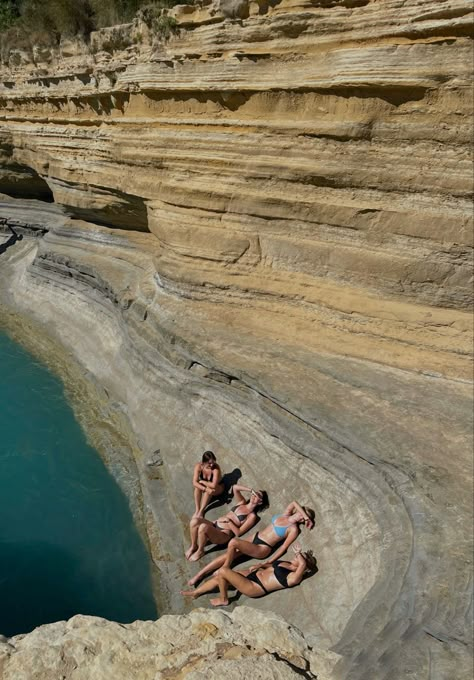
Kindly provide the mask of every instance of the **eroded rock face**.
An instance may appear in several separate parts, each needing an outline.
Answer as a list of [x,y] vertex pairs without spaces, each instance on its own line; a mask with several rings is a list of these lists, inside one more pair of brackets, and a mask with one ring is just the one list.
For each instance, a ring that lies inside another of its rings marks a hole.
[[[137,455],[153,554],[162,576],[161,611],[181,612],[186,606],[177,593],[195,569],[183,560],[192,505],[190,481],[192,465],[205,448],[215,450],[226,472],[240,467],[244,481],[269,491],[272,506],[262,523],[294,498],[315,508],[318,528],[302,540],[318,557],[319,573],[295,589],[252,602],[252,608],[275,610],[303,630],[309,642],[341,654],[336,673],[349,678],[422,678],[445,679],[470,677],[471,445],[472,434],[471,173],[467,144],[471,134],[470,55],[471,6],[467,1],[248,3],[248,17],[226,21],[218,4],[175,10],[183,32],[161,48],[104,62],[88,53],[79,61],[51,64],[49,73],[4,73],[0,137],[4,140],[0,188],[36,177],[28,197],[46,183],[57,205],[9,199],[0,204],[0,216],[26,235],[1,253],[2,300],[18,313],[42,323],[125,413],[142,452]],[[162,464],[150,474],[149,457],[159,448]],[[49,232],[42,238],[28,238],[28,224]]]
[[82,680],[114,678],[120,680],[135,678],[142,680],[159,680],[185,678],[189,680],[216,679],[240,680],[244,677],[257,677],[262,680],[298,680],[302,675],[307,679],[330,680],[333,676],[332,669],[337,660],[337,654],[312,649],[299,631],[274,614],[263,614],[246,607],[240,607],[232,614],[199,609],[186,616],[165,616],[154,622],[137,622],[127,625],[110,622],[100,618],[77,615],[68,621],[42,626],[29,635],[15,637],[0,643],[0,680]]

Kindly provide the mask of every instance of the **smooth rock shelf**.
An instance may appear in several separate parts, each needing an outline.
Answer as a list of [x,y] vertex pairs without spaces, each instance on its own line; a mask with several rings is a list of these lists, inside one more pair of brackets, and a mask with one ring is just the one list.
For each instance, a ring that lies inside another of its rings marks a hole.
[[[240,467],[244,482],[269,490],[271,507],[263,521],[295,499],[316,509],[316,529],[301,539],[318,557],[319,573],[294,590],[251,601],[241,598],[256,613],[272,610],[303,631],[308,644],[337,654],[330,676],[359,680],[398,679],[463,680],[471,677],[472,439],[472,167],[468,145],[472,130],[472,5],[467,0],[287,1],[272,3],[240,2],[238,16],[229,17],[228,2],[173,9],[181,32],[162,45],[144,42],[122,53],[86,52],[68,58],[65,44],[43,64],[12,65],[0,72],[1,221],[25,236],[0,254],[2,304],[43,327],[126,415],[138,449],[136,458],[150,541],[162,584],[160,612],[181,613],[187,608],[178,592],[196,569],[183,560],[192,503],[191,467],[203,450],[213,449],[226,472]],[[164,463],[153,475],[146,463],[157,448]]]

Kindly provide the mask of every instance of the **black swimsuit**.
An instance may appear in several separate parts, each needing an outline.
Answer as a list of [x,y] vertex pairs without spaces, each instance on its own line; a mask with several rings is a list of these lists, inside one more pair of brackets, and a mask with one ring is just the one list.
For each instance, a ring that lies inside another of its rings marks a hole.
[[231,508],[231,512],[233,512],[240,523],[241,523],[249,516],[247,515],[239,515],[235,512],[238,507],[240,507],[239,505],[235,505],[235,506]]
[[257,531],[252,542],[254,543],[252,544],[259,545],[264,545],[270,548],[271,549],[273,549],[274,546],[272,546],[259,537],[259,535]]
[[[288,581],[287,583],[288,576],[291,572],[291,570],[285,567],[281,566],[281,561],[279,560],[274,563],[273,568],[275,577],[280,584],[284,588],[289,588]],[[251,581],[255,583],[261,587],[265,594],[269,593],[258,577],[257,572],[251,572],[246,578]]]
[[[235,505],[235,506],[231,508],[231,510],[235,515],[237,519],[240,523],[241,524],[245,521],[248,516],[249,515],[240,515],[236,514],[235,510],[239,507],[239,505]],[[214,527],[222,531],[232,532],[231,531],[231,530],[227,528],[223,528],[219,525],[218,521],[214,521],[213,524]]]

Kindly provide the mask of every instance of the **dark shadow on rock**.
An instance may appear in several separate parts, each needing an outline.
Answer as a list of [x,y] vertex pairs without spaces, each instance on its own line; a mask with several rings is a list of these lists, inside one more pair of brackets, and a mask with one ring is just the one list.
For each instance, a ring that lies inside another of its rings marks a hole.
[[8,248],[12,246],[18,241],[22,240],[23,235],[17,234],[9,224],[6,225],[12,234],[8,240],[0,245],[0,254],[3,254]]
[[242,476],[242,472],[239,468],[235,468],[232,472],[226,473],[223,476],[221,480],[224,486],[224,490],[221,495],[216,497],[210,502],[206,508],[206,512],[213,509],[229,503],[232,499],[232,488],[234,484],[238,483],[238,482]]

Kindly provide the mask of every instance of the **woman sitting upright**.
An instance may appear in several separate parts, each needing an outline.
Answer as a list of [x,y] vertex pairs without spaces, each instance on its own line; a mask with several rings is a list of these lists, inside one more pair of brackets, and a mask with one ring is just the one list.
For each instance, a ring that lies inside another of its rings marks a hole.
[[220,596],[210,601],[213,606],[228,606],[228,588],[232,587],[247,596],[253,598],[257,598],[275,591],[296,586],[302,581],[304,577],[317,571],[316,561],[311,551],[302,552],[300,544],[296,543],[293,548],[295,555],[294,559],[286,561],[277,560],[271,564],[267,563],[255,566],[249,569],[235,571],[228,567],[223,567],[213,576],[196,589],[188,591],[180,591],[185,596],[189,596],[194,599],[219,587]]
[[274,515],[269,526],[254,535],[250,541],[234,537],[229,542],[226,553],[212,561],[201,570],[187,583],[191,586],[198,582],[202,577],[224,566],[229,568],[237,556],[244,555],[258,559],[265,559],[276,549],[267,563],[271,564],[280,558],[299,535],[302,526],[313,529],[315,513],[312,509],[300,506],[295,500],[285,510],[281,515]]
[[202,456],[202,463],[196,463],[194,467],[193,481],[195,506],[195,512],[193,517],[203,517],[205,509],[210,500],[214,496],[218,496],[223,493],[224,489],[222,482],[222,472],[217,462],[215,454],[211,451],[206,451]]
[[[257,511],[261,511],[268,507],[268,494],[264,491],[255,491],[247,487],[235,484],[233,488],[233,493],[237,502],[227,514],[212,522],[200,517],[193,517],[190,522],[191,545],[184,555],[191,561],[198,561],[204,554],[204,548],[208,542],[220,545],[226,544],[234,536],[239,537],[255,525],[258,520]],[[250,492],[249,501],[242,495],[242,491]]]

